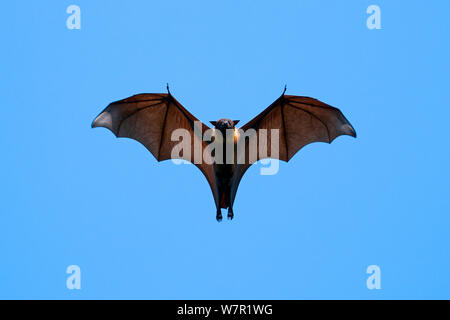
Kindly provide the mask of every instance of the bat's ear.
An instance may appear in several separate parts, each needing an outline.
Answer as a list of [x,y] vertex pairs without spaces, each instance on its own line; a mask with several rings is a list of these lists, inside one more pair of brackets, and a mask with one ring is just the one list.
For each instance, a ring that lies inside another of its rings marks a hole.
[[215,128],[217,124],[217,121],[210,121],[211,125],[212,124]]
[[234,127],[235,126],[239,123],[240,120],[233,120]]

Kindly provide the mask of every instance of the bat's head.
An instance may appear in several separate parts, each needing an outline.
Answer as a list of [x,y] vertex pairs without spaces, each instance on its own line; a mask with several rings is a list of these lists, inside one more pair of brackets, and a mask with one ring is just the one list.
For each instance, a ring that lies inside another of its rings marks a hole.
[[210,121],[210,123],[215,127],[213,128],[217,129],[221,131],[225,131],[227,129],[234,129],[237,124],[239,121],[240,120],[221,119],[217,120],[219,121]]

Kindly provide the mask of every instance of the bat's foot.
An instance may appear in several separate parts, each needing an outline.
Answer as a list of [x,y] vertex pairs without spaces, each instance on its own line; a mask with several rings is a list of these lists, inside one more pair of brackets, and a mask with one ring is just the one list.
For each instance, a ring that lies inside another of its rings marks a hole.
[[222,215],[220,211],[218,211],[216,215],[216,220],[219,222],[223,221],[222,220]]
[[228,220],[232,220],[234,218],[234,214],[233,211],[231,207],[229,207],[228,210],[228,215],[227,213]]

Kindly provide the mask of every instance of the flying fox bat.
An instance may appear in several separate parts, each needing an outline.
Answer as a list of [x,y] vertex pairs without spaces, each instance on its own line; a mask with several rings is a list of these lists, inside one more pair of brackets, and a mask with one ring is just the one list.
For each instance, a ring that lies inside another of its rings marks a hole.
[[[172,140],[172,132],[177,129],[186,129],[191,135],[191,147],[200,146],[202,153],[212,141],[205,141],[203,136],[210,128],[198,120],[173,97],[167,87],[168,94],[139,94],[109,104],[93,121],[92,127],[105,127],[112,131],[116,137],[125,137],[134,139],[143,144],[154,156],[159,161],[171,159],[183,159],[196,165],[207,179],[213,195],[216,207],[216,221],[222,221],[221,209],[228,209],[228,219],[234,219],[233,206],[239,184],[246,171],[255,161],[266,158],[274,158],[288,162],[304,145],[315,142],[325,142],[330,143],[339,136],[346,135],[356,137],[355,130],[339,109],[333,107],[313,98],[299,96],[285,95],[286,87],[281,96],[252,120],[238,130],[243,133],[250,132],[242,135],[236,134],[233,140],[234,148],[242,142],[244,155],[241,161],[235,161],[239,155],[234,156],[234,162],[219,162],[195,161],[193,153],[183,151],[182,155],[172,156],[172,150],[179,143]],[[249,153],[251,137],[265,130],[271,131],[277,129],[277,140],[261,139],[256,141],[258,150],[271,150],[275,144],[278,152],[258,154],[251,161]],[[225,136],[228,130],[237,130],[236,126],[239,120],[221,119],[217,121],[210,121],[214,128]],[[226,154],[227,144],[223,139],[223,150]],[[197,124],[197,130],[193,127]]]

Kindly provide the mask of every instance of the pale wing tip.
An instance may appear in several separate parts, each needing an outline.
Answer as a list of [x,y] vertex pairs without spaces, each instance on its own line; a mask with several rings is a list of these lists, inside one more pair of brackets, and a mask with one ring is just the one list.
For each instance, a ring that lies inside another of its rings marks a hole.
[[91,126],[91,128],[95,128],[98,127],[96,123],[97,118],[96,118],[92,121]]
[[351,124],[350,123],[343,125],[343,130],[346,134],[355,138],[357,137],[357,134],[355,130]]
[[111,130],[112,126],[112,121],[111,114],[108,112],[103,112],[97,116],[93,121],[90,128],[103,127],[107,128]]

